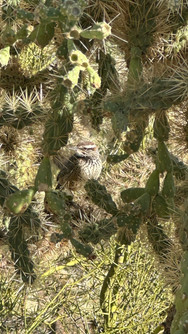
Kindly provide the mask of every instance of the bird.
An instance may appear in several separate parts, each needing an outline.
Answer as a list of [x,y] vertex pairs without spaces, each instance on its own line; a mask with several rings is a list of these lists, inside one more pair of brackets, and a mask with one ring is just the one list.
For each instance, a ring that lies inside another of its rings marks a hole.
[[59,188],[67,187],[70,189],[74,189],[82,183],[84,183],[91,179],[98,179],[101,173],[102,169],[102,163],[98,149],[98,147],[91,141],[88,140],[80,142],[75,146],[71,148],[76,152],[68,158],[62,165],[61,163],[61,169],[57,176],[57,181],[58,183],[56,189],[61,189]]

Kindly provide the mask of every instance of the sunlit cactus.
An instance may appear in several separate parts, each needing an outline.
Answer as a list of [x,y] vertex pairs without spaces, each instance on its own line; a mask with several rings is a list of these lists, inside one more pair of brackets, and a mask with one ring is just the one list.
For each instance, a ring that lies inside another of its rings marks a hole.
[[7,197],[5,204],[6,208],[8,209],[10,213],[15,214],[13,215],[22,214],[27,209],[31,202],[33,198],[36,191],[37,190],[33,187],[30,188],[25,190],[20,191],[16,191],[12,194]]

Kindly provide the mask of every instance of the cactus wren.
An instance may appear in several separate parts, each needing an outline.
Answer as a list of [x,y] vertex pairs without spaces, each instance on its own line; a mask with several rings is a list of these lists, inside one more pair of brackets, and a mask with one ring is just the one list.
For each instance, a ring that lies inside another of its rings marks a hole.
[[67,160],[62,164],[61,169],[57,177],[58,184],[56,188],[57,189],[61,188],[61,186],[67,186],[72,189],[83,181],[87,182],[86,181],[90,179],[97,179],[100,175],[102,168],[102,163],[97,146],[93,142],[88,141],[80,142],[77,146],[73,147],[75,153]]

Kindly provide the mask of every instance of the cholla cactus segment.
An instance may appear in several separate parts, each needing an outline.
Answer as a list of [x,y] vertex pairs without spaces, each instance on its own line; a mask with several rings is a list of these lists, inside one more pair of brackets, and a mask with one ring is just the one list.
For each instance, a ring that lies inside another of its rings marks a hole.
[[82,14],[83,10],[87,3],[87,1],[83,0],[75,1],[77,0],[65,0],[61,6],[60,5],[60,10],[63,15],[66,15],[69,21],[78,20],[79,18]]
[[8,64],[10,56],[10,46],[8,46],[0,50],[0,62],[1,66],[6,66]]
[[164,142],[158,141],[158,147],[157,164],[157,169],[158,169],[160,173],[162,173],[166,171],[168,172],[172,172],[173,166],[170,156],[170,155],[166,146]]
[[98,181],[94,180],[90,180],[86,182],[85,188],[89,196],[95,204],[107,211],[109,213],[113,215],[115,215],[119,212],[118,211],[117,207],[111,196],[107,191],[105,186],[101,185]]
[[160,256],[160,260],[165,261],[165,258],[170,250],[172,245],[172,241],[171,240],[165,233],[162,226],[159,224],[156,217],[153,217],[147,224],[148,238],[155,252]]
[[154,199],[152,204],[153,208],[154,211],[159,218],[169,219],[170,215],[169,214],[169,207],[167,202],[163,196],[159,194],[154,198]]
[[90,242],[93,244],[97,244],[102,240],[109,240],[111,236],[117,232],[117,229],[111,219],[103,219],[105,220],[98,221],[92,224],[87,225],[80,230],[79,233],[79,237],[86,243]]
[[24,10],[25,9],[17,8],[16,11],[16,17],[21,20],[24,21],[29,22],[27,21],[32,21],[30,22],[34,21],[35,17],[35,16],[32,12]]
[[146,191],[145,188],[133,187],[134,188],[129,188],[122,191],[121,193],[121,197],[124,203],[130,203],[137,199],[138,197],[142,196],[145,192]]
[[5,204],[6,208],[8,209],[10,213],[17,215],[17,214],[21,214],[26,211],[26,210],[30,204],[36,191],[36,189],[32,187],[30,188],[25,190],[17,191],[7,197]]
[[87,66],[86,68],[87,74],[88,72],[88,77],[86,81],[85,80],[86,87],[89,93],[90,92],[92,95],[95,91],[95,90],[100,88],[101,84],[101,79],[98,74],[91,66]]
[[87,68],[87,67],[89,64],[89,62],[87,58],[81,51],[77,50],[73,50],[70,54],[69,56],[70,62],[74,65],[80,66],[84,68],[83,69]]
[[139,213],[135,211],[136,212],[126,213],[119,213],[117,217],[117,223],[118,227],[122,227],[127,229],[128,231],[132,233],[132,235],[136,236],[136,235],[141,223],[142,223],[142,218]]
[[131,58],[129,67],[128,82],[129,83],[130,83],[138,81],[141,77],[142,71],[142,51],[139,47],[135,47],[135,46],[131,48]]
[[135,210],[139,210],[137,211],[139,212],[143,215],[147,215],[149,213],[151,202],[151,197],[149,193],[147,192],[144,193],[144,194],[137,198],[134,202],[134,204]]
[[8,196],[16,191],[18,191],[18,188],[12,185],[8,180],[6,173],[4,171],[0,170],[0,205],[3,206],[5,201]]
[[108,89],[113,93],[120,92],[121,88],[120,82],[119,79],[119,74],[115,66],[116,65],[116,61],[115,60],[110,53],[106,53],[101,50],[100,49],[97,61],[98,65],[99,63],[98,73],[101,78],[101,89],[105,96],[106,92],[106,89]]
[[166,115],[166,113],[163,109],[163,111],[156,112],[155,117],[154,125],[153,126],[154,132],[154,136],[157,140],[162,141],[167,141],[169,138],[170,127],[169,124],[168,119]]
[[48,23],[43,23],[43,22],[36,26],[36,27],[31,33],[29,37],[28,37],[31,42],[34,42],[43,48],[44,47],[48,44],[53,37],[54,36],[54,32],[55,24],[54,22]]
[[165,177],[162,190],[162,194],[166,199],[173,198],[175,194],[175,189],[173,173],[172,172],[168,172]]
[[80,34],[80,36],[88,39],[97,39],[102,40],[106,38],[111,35],[111,29],[110,25],[105,22],[98,22],[100,23],[96,23],[91,29],[81,31]]
[[75,248],[76,252],[77,252],[82,255],[86,257],[88,257],[93,252],[93,248],[90,246],[86,244],[83,244],[74,238],[70,238],[70,240],[72,244]]
[[[43,149],[45,154],[53,155],[54,154],[62,147],[66,145],[68,140],[68,134],[72,131],[73,125],[73,117],[72,110],[66,109],[61,110],[54,110],[49,116],[48,120],[46,121],[45,128],[43,136]],[[69,104],[69,108],[73,107]],[[54,104],[54,108],[56,107]]]
[[159,172],[157,169],[153,171],[149,177],[149,179],[147,180],[145,188],[148,193],[152,196],[154,196],[158,194],[159,190]]
[[34,123],[37,117],[38,117],[43,113],[42,109],[40,105],[36,103],[32,104],[29,100],[27,104],[21,103],[20,103],[18,98],[16,98],[14,102],[14,98],[13,96],[12,100],[8,98],[5,102],[2,108],[2,110],[0,116],[0,127],[6,125],[14,127],[16,129],[20,130],[24,128],[26,126],[28,126]]
[[[30,77],[34,76],[35,75],[39,72],[47,68],[55,59],[55,54],[50,50],[47,47],[43,49],[38,46],[33,42],[23,47],[23,48],[18,58],[19,65],[25,76]],[[40,38],[43,40],[43,37]]]
[[51,165],[49,157],[45,156],[47,157],[44,157],[39,167],[35,180],[35,185],[36,189],[40,192],[41,191],[48,191],[52,186],[52,178]]
[[33,263],[29,256],[29,252],[26,241],[24,237],[23,227],[22,216],[17,216],[19,217],[12,217],[10,221],[8,234],[8,238],[11,254],[17,273],[20,274],[23,281],[29,283],[33,283],[36,277],[33,267]]
[[71,216],[69,214],[65,214],[63,218],[61,217],[59,217],[58,222],[59,220],[61,230],[63,233],[63,238],[67,238],[68,239],[72,238],[74,234],[72,229],[70,225],[71,220]]
[[127,126],[129,122],[128,123],[128,118],[126,114],[120,110],[121,111],[117,110],[112,114],[111,123],[112,121],[112,126],[114,133],[118,139],[119,138],[120,138],[122,132],[125,132],[127,130]]
[[181,264],[181,274],[180,287],[177,292],[175,298],[176,313],[173,320],[171,328],[171,334],[177,334],[181,333],[184,334],[188,333],[188,251],[185,251],[182,257]]
[[59,217],[63,217],[65,213],[65,199],[66,201],[65,195],[62,191],[62,193],[56,192],[58,191],[54,191],[50,190],[52,191],[47,191],[45,194],[45,200],[44,198],[45,204],[45,208],[46,206],[47,210],[56,215]]
[[138,125],[136,125],[134,129],[132,129],[126,133],[126,140],[123,146],[123,150],[128,154],[132,154],[133,152],[137,152],[139,149],[142,141],[144,137],[144,130],[142,126]]
[[68,88],[73,89],[78,83],[79,76],[80,74],[80,70],[83,68],[80,66],[74,66],[73,69],[68,72],[63,78],[63,84]]

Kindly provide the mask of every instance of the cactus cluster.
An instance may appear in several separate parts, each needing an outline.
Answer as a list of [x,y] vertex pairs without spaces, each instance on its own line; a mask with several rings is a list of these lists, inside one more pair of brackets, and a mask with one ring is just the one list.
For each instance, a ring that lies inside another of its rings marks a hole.
[[[53,215],[61,230],[61,237],[68,239],[76,251],[84,256],[88,257],[94,252],[90,244],[95,245],[117,233],[117,246],[113,264],[107,276],[101,294],[106,304],[107,283],[114,283],[113,279],[118,265],[126,260],[125,248],[135,240],[141,224],[146,223],[149,243],[164,262],[173,243],[164,231],[161,220],[166,221],[177,212],[174,202],[176,192],[174,176],[186,178],[187,167],[174,159],[168,148],[167,142],[170,135],[170,127],[167,111],[171,106],[182,102],[186,99],[188,77],[186,67],[165,73],[161,76],[145,80],[146,59],[152,55],[151,49],[158,34],[157,28],[163,20],[159,18],[164,16],[160,8],[162,2],[146,0],[125,1],[125,7],[120,16],[127,15],[120,30],[124,27],[126,36],[123,43],[127,45],[126,60],[128,69],[126,87],[120,92],[120,85],[114,59],[110,52],[99,51],[97,58],[98,71],[88,56],[91,51],[89,42],[97,40],[99,46],[109,37],[113,36],[110,20],[95,22],[84,27],[83,12],[89,1],[79,0],[36,1],[20,9],[20,0],[10,0],[2,5],[2,32],[0,38],[0,63],[6,73],[9,63],[13,68],[19,65],[17,70],[27,79],[35,79],[41,71],[52,75],[53,85],[47,98],[46,113],[39,103],[24,105],[19,98],[10,103],[6,100],[2,103],[0,117],[0,127],[5,126],[19,130],[25,130],[45,115],[44,129],[41,147],[42,158],[32,186],[20,190],[10,183],[5,172],[0,170],[0,204],[9,218],[8,237],[12,257],[17,271],[25,282],[34,281],[35,275],[27,244],[24,227],[31,228],[33,221],[38,228],[40,222],[32,204],[37,192],[44,192],[44,208]],[[157,152],[155,168],[150,174],[144,186],[125,189],[119,194],[124,205],[119,208],[104,185],[95,180],[89,180],[84,187],[89,197],[105,214],[105,218],[80,228],[77,236],[72,227],[72,218],[69,206],[72,199],[66,193],[53,190],[55,182],[51,164],[52,157],[66,145],[73,130],[77,99],[84,91],[85,113],[89,114],[93,127],[99,131],[106,116],[110,118],[115,139],[122,140],[122,154],[109,156],[108,161],[117,163],[128,158],[130,154],[138,151],[143,141],[150,117],[154,117],[153,134],[157,144]],[[188,256],[187,207],[181,219],[181,225],[178,230],[180,243],[184,252],[181,263],[181,285],[176,296],[176,313],[171,330],[172,334],[183,334],[187,332],[187,318],[188,314],[187,291]],[[176,53],[183,49],[186,39],[187,27],[182,28],[182,18],[187,17],[180,0],[172,5],[168,2],[167,8],[183,9],[179,24],[173,14],[175,22],[173,34],[177,37]],[[114,5],[112,0],[109,18]],[[55,40],[59,31],[59,43]],[[112,291],[116,295],[116,285]],[[102,309],[107,312],[103,302]],[[121,6],[123,1],[118,2]],[[88,50],[84,43],[88,45]]]

